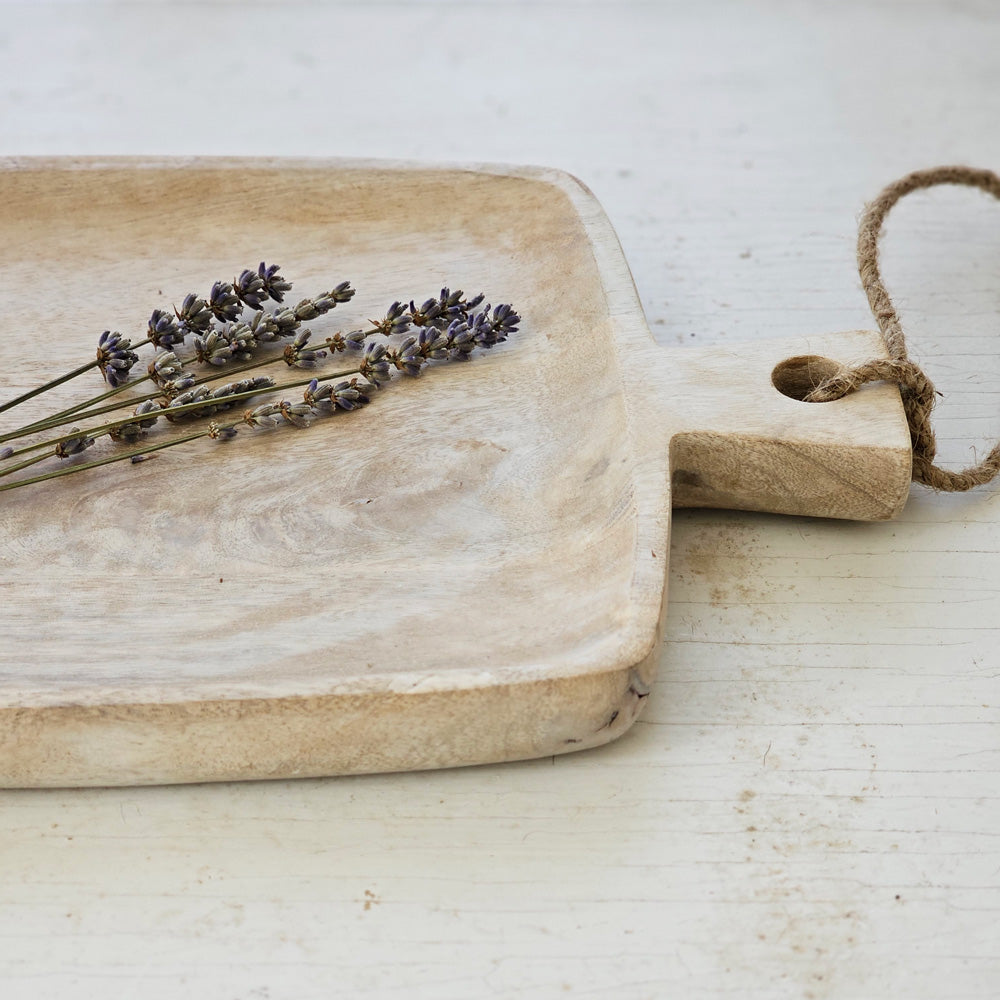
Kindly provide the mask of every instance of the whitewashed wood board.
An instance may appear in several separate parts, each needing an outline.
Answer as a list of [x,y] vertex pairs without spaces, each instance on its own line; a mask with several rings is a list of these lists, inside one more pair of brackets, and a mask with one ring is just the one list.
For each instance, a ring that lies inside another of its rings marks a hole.
[[[450,168],[285,160],[125,161],[27,161],[0,170],[14,296],[1,308],[0,367],[15,374],[4,391],[10,398],[51,377],[48,352],[31,353],[25,302],[60,302],[43,332],[50,351],[73,359],[80,329],[141,329],[151,303],[168,304],[162,285],[187,290],[259,257],[281,262],[316,295],[350,276],[361,292],[327,318],[351,330],[398,299],[422,299],[441,284],[490,288],[524,317],[518,335],[470,364],[434,367],[417,380],[400,379],[361,412],[317,423],[308,431],[243,434],[236,443],[191,442],[138,467],[122,462],[4,493],[0,521],[7,568],[7,652],[0,657],[2,779],[12,785],[117,784],[304,776],[470,764],[551,755],[605,743],[630,727],[650,692],[664,607],[671,503],[875,519],[897,515],[910,482],[909,438],[896,388],[883,384],[822,405],[800,401],[815,372],[882,354],[877,334],[847,333],[725,349],[662,351],[650,339],[615,235],[594,198],[568,174],[529,168]],[[7,414],[10,429],[82,398],[75,380]],[[38,608],[57,613],[59,629],[39,628]]]

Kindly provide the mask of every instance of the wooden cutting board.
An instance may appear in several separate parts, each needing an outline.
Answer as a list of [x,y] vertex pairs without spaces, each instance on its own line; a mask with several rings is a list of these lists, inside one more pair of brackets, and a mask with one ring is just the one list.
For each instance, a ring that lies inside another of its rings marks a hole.
[[[728,507],[854,519],[892,518],[906,500],[910,471],[909,437],[896,388],[880,384],[827,404],[796,400],[814,372],[883,354],[877,333],[853,332],[694,350],[658,348],[651,338],[616,236],[592,194],[566,173],[536,168],[460,168],[311,160],[19,160],[0,164],[5,261],[0,307],[0,397],[10,397],[92,356],[98,332],[108,327],[140,337],[149,314],[259,261],[278,262],[295,285],[291,301],[351,279],[356,299],[310,325],[317,336],[357,326],[396,299],[426,299],[446,284],[514,304],[523,317],[520,333],[472,363],[446,365],[388,386],[366,410],[319,421],[306,431],[247,432],[231,443],[194,442],[136,466],[124,463],[0,495],[3,647],[0,651],[0,786],[43,786],[155,783],[292,777],[438,767],[544,756],[598,745],[622,735],[643,708],[660,655],[672,506]],[[79,381],[0,418],[3,431],[80,397]]]

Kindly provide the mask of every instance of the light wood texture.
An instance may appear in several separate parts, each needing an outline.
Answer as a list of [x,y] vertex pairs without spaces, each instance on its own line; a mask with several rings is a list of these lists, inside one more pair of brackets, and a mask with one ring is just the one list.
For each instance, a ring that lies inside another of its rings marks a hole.
[[[908,492],[908,434],[895,388],[884,385],[829,404],[808,404],[778,392],[771,373],[801,355],[849,364],[882,351],[876,334],[837,335],[754,345],[751,349],[661,350],[650,339],[615,235],[594,198],[567,174],[526,168],[461,170],[285,161],[155,162],[22,161],[0,173],[14,295],[1,310],[0,369],[19,373],[6,397],[45,380],[51,355],[77,362],[81,329],[111,327],[139,332],[152,304],[174,300],[260,256],[283,263],[313,295],[349,276],[360,293],[326,319],[353,329],[400,297],[421,299],[444,283],[486,288],[522,312],[522,333],[475,364],[443,367],[381,393],[374,406],[303,432],[256,433],[224,446],[197,441],[138,468],[125,463],[5,494],[0,522],[11,590],[5,615],[12,643],[0,660],[0,780],[9,785],[95,785],[288,777],[446,766],[551,755],[605,743],[629,728],[650,692],[663,613],[672,478],[682,503],[873,519],[897,514]],[[32,359],[21,302],[64,302],[44,329],[47,351]],[[13,412],[11,427],[82,398],[79,380]],[[36,608],[60,608],[59,635],[38,632]]]
[[[0,792],[0,962],[4,1000],[230,1000],[622,998],[866,1000],[871,997],[994,999],[1000,972],[1000,799],[997,749],[1000,593],[1000,505],[995,487],[959,498],[914,491],[898,519],[875,524],[711,510],[673,511],[669,600],[658,678],[639,720],[625,737],[597,750],[515,764],[329,779],[135,788]],[[591,185],[621,238],[651,329],[661,346],[724,347],[872,325],[852,261],[857,212],[884,183],[914,168],[951,161],[1000,167],[1000,22],[992,2],[889,2],[547,3],[45,4],[4,5],[0,143],[6,153],[275,154],[538,163],[565,168]],[[1000,299],[1000,207],[973,193],[937,191],[899,207],[883,240],[887,279],[900,304],[912,350],[944,393],[935,416],[945,464],[958,468],[1000,434],[996,304]]]

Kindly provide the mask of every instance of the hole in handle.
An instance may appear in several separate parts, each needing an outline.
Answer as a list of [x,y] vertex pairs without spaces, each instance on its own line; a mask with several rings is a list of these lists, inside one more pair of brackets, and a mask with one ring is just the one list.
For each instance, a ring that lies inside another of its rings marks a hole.
[[807,395],[819,385],[840,372],[843,367],[840,363],[825,357],[814,355],[803,355],[786,359],[774,367],[771,378],[773,386],[785,396],[804,402]]

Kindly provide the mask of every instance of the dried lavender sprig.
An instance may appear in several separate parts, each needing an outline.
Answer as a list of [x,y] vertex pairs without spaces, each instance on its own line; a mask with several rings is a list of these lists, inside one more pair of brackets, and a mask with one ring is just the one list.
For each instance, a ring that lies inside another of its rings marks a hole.
[[[416,339],[409,338],[396,348],[369,359],[374,366],[372,370],[381,381],[386,381],[388,363],[409,375],[417,375],[427,360],[466,359],[476,347],[490,348],[518,329],[520,318],[510,305],[502,304],[490,311],[490,306],[462,321],[453,321],[445,332],[430,324],[421,328]],[[383,320],[370,320],[371,331],[356,330],[346,334],[339,332],[306,351],[301,350],[309,340],[297,337],[281,356],[264,359],[197,380],[197,384],[248,371],[284,360],[288,365],[307,368],[327,351],[359,350],[365,346],[366,338],[394,324],[399,331],[406,328],[400,320],[404,315],[398,302],[393,302]],[[133,399],[118,406],[103,407],[82,413],[77,408],[55,415],[61,418],[83,419],[101,415],[137,401]],[[0,436],[0,443],[29,433],[50,429],[61,421],[51,418],[10,434]],[[350,297],[355,293],[346,282],[325,297],[332,298],[336,292],[348,289]],[[446,294],[448,289],[442,289],[442,299],[454,302],[457,293]],[[461,305],[478,304],[484,299],[481,294]],[[90,402],[107,398],[121,390],[112,390]],[[140,399],[156,399],[157,393]],[[218,349],[223,349],[218,342],[213,342]]]
[[[409,375],[418,375],[425,360],[439,360],[447,356],[465,360],[475,347],[491,348],[517,329],[520,318],[508,304],[496,307],[491,317],[489,305],[464,321],[453,320],[444,335],[421,329],[419,338],[410,337],[394,351],[375,341],[367,343],[364,358],[356,371],[376,388],[391,377],[390,364]],[[316,379],[310,379],[302,404],[283,403],[265,405],[253,413],[278,412],[286,421],[305,427],[312,410],[323,398],[348,410],[369,401],[359,390],[357,378],[333,388],[327,386],[319,387]],[[72,454],[94,444],[87,431],[82,436],[78,434],[55,439],[57,455]],[[155,422],[155,417],[144,423],[128,418],[108,426],[108,434],[121,438]],[[228,438],[235,435],[235,425],[221,427],[213,423],[208,431],[154,447],[150,451],[203,436]],[[171,409],[196,412],[200,415],[210,412],[206,392],[187,404],[177,400]],[[232,401],[258,393],[258,388],[244,394],[232,393],[233,386],[217,390],[213,397],[232,395]],[[55,474],[47,474],[0,488],[5,489],[53,478]],[[64,474],[107,462],[103,460],[59,471]],[[403,316],[395,302],[390,309],[390,320]],[[146,452],[142,450],[126,456],[140,462]],[[5,471],[12,472],[46,456],[41,456]],[[296,338],[298,348],[308,342],[308,330],[304,336]],[[276,387],[275,391],[304,384],[300,381]],[[349,371],[329,376],[334,377],[353,373]],[[126,429],[126,434],[118,430],[119,424]]]
[[208,432],[201,430],[189,435],[152,445],[145,446],[139,450],[111,455],[77,465],[60,468],[44,474],[0,485],[0,492],[34,484],[70,474],[86,471],[90,469],[120,461],[129,460],[136,461],[153,452],[184,443],[206,436]]
[[[0,476],[6,476],[38,462],[46,458],[54,456],[64,459],[83,452],[95,444],[96,439],[87,432],[81,432],[78,427],[74,427],[70,433],[55,441],[45,444],[54,444],[54,448],[40,455],[9,465],[0,466]],[[36,445],[15,451],[11,449],[3,455],[3,459],[14,457],[38,449],[42,445]]]
[[[381,343],[372,340],[366,344],[364,357],[356,371],[367,381],[360,385],[357,379],[327,387],[314,378],[274,388],[286,389],[297,385],[308,384],[301,403],[266,404],[244,412],[242,421],[252,426],[262,426],[278,415],[298,427],[305,427],[321,402],[328,401],[334,408],[353,409],[371,399],[367,382],[374,389],[391,376],[391,358],[398,369],[410,374],[418,374],[422,366],[413,359],[428,360],[434,354],[465,358],[475,346],[490,348],[516,329],[520,318],[509,306],[503,305],[489,314],[489,307],[465,320],[452,320],[443,337],[427,334],[421,338],[410,338],[393,354]],[[141,461],[157,450],[205,437],[227,440],[235,436],[238,421],[222,424],[212,421],[207,429],[120,455],[111,456],[0,486],[1,491],[28,485],[117,461]],[[204,398],[175,407],[179,410],[205,408]],[[233,394],[230,398],[233,402],[253,392]]]
[[[270,426],[282,420],[301,429],[309,425],[311,417],[318,413],[318,403],[328,400],[331,409],[353,410],[369,402],[371,394],[368,386],[355,379],[328,387],[319,385],[316,379],[310,379],[301,403],[293,403],[283,400],[246,410],[239,418],[227,423],[211,422],[207,428],[177,438],[84,463],[59,469],[12,483],[0,485],[0,492],[30,485],[120,461],[140,462],[154,452],[207,437],[219,440],[229,440],[234,437],[240,424],[256,427]],[[298,382],[283,387],[288,388],[306,383]]]
[[[148,420],[161,415],[172,420],[191,414],[203,415],[210,410],[219,409],[265,393],[275,393],[307,385],[312,382],[313,378],[304,378],[276,385],[268,378],[269,385],[253,385],[248,388],[225,393],[223,397],[212,397],[206,388],[194,398],[180,403],[176,400],[169,406],[145,409],[142,414],[135,413],[82,432],[84,436],[95,439],[105,435],[112,435],[121,428],[138,423],[137,417],[145,415]],[[34,451],[56,447],[81,437],[81,431],[75,427],[71,432],[45,441],[34,443],[11,453],[9,458]],[[358,367],[329,374],[328,378],[342,378],[360,373]],[[4,468],[2,474],[16,470]],[[253,383],[258,380],[244,380]]]
[[[211,318],[210,311],[204,301],[188,294],[178,316],[183,318],[172,327],[176,330],[190,322],[202,323],[204,315],[209,315],[204,339],[196,334],[196,356],[180,361],[183,366],[195,359],[219,367],[233,359],[246,360],[252,357],[252,348],[259,341],[266,341],[294,335],[306,317],[314,317],[325,314],[341,303],[350,301],[356,292],[348,280],[313,298],[304,299],[293,310],[283,309],[269,315],[260,311],[249,322],[230,329],[228,337],[218,331],[210,332]],[[152,376],[148,374],[128,382],[124,382],[97,396],[0,437],[1,442],[54,427],[68,419],[77,419],[81,411],[120,393]],[[291,285],[278,274],[276,265],[267,268],[262,261],[259,269],[274,286],[275,295],[270,296],[279,302]],[[172,346],[183,341],[190,328],[174,336],[160,337],[161,346]],[[162,318],[167,315],[156,309],[150,325],[159,325],[163,331],[170,325]],[[62,379],[64,381],[96,366],[96,362]],[[256,365],[248,365],[233,372],[248,371]],[[269,364],[274,359],[266,359],[259,364]],[[130,405],[131,400],[121,405]]]
[[[110,386],[114,389],[126,381],[128,372],[138,359],[134,350],[149,343],[167,348],[182,342],[188,329],[200,329],[207,304],[192,294],[186,296],[180,311],[175,309],[175,318],[161,310],[154,310],[149,322],[147,338],[133,344],[120,335],[105,331],[99,339],[97,358],[0,405],[1,413],[96,368],[100,368]],[[245,302],[257,309],[268,297],[280,304],[291,285],[279,274],[279,265],[268,265],[261,261],[257,272],[259,285],[253,302]],[[238,296],[233,286],[229,286],[229,293]],[[218,286],[226,283],[215,283],[210,299]]]

